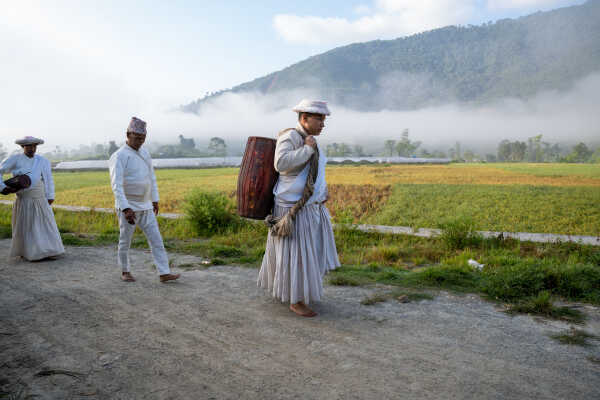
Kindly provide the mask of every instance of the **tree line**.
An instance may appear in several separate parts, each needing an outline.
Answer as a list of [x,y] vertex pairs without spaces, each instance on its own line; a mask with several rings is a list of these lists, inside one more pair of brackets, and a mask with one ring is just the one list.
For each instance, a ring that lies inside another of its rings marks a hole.
[[593,150],[583,142],[578,143],[570,149],[563,148],[557,143],[554,144],[543,141],[543,135],[539,135],[528,138],[526,142],[522,141],[514,141],[504,140],[499,143],[496,158],[497,162],[556,162],[579,163],[585,163],[589,162],[596,163],[600,163],[600,147]]
[[[198,157],[224,157],[228,155],[227,145],[224,139],[217,137],[212,137],[209,141],[208,145],[204,147],[198,147],[193,138],[187,138],[182,135],[178,135],[179,143],[166,145],[162,144],[146,143],[145,146],[150,151],[152,158],[175,158]],[[104,160],[109,158],[124,143],[118,143],[115,141],[110,141],[106,144],[79,145],[76,149],[66,149],[58,145],[48,150],[46,146],[39,147],[39,154],[40,154],[52,161],[77,160]],[[0,142],[0,160],[3,160],[10,152]]]
[[391,157],[395,156],[406,157],[437,158],[446,158],[460,162],[530,162],[534,163],[553,162],[578,163],[600,163],[600,146],[595,149],[582,142],[570,147],[564,147],[557,143],[550,143],[543,140],[543,135],[532,136],[525,141],[512,141],[505,139],[498,143],[496,153],[478,154],[469,148],[463,149],[461,143],[457,141],[453,146],[446,151],[440,150],[427,150],[420,141],[412,141],[409,137],[409,129],[404,129],[399,140],[385,140],[381,150],[375,153],[367,154],[361,145],[342,143],[333,143],[326,146],[326,156],[331,157],[349,157],[376,156]]
[[[362,157],[373,156],[394,157],[392,156],[431,158],[446,158],[460,162],[531,162],[600,163],[600,146],[594,148],[583,142],[569,147],[555,143],[551,143],[543,140],[543,134],[533,136],[524,141],[505,139],[498,143],[496,152],[482,155],[468,148],[463,150],[461,143],[457,141],[448,151],[426,149],[420,141],[414,141],[409,138],[409,129],[404,129],[399,140],[385,140],[382,144],[379,151],[367,152],[362,145],[335,142],[325,145],[325,152],[328,157]],[[207,145],[199,148],[194,139],[178,135],[179,143],[163,145],[150,143],[146,144],[153,158],[219,157],[225,157],[228,153],[228,148],[225,140],[219,137],[212,137]],[[49,151],[39,153],[53,161],[106,159],[123,144],[111,141],[107,144],[80,145],[77,149],[65,149],[60,146],[56,146]],[[0,160],[4,159],[9,152],[0,142]]]

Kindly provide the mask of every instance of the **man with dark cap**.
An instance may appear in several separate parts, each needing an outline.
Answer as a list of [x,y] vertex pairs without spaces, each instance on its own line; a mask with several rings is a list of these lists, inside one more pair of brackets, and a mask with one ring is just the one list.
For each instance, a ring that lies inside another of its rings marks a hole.
[[149,152],[142,146],[146,138],[146,122],[133,116],[126,132],[127,142],[109,158],[109,168],[112,188],[115,198],[115,207],[118,213],[120,234],[118,248],[118,262],[122,269],[122,280],[126,282],[135,282],[130,270],[129,250],[136,226],[140,227],[148,240],[159,275],[160,283],[178,279],[180,274],[171,274],[167,255],[159,229],[156,217],[159,209],[159,194],[151,158]]

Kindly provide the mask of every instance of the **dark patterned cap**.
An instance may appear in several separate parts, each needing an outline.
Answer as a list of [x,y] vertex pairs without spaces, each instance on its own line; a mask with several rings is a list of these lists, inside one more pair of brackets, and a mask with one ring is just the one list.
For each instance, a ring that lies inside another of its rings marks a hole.
[[132,117],[132,118],[127,129],[127,133],[147,134],[146,127],[146,122],[142,120],[135,117]]

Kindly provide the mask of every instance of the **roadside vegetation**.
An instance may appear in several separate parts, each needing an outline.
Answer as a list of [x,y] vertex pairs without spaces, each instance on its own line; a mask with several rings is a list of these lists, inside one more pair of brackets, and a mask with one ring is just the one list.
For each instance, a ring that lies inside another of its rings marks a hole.
[[[501,237],[483,239],[476,230],[489,230],[597,234],[600,223],[600,180],[595,174],[578,169],[570,176],[564,171],[527,175],[530,184],[490,184],[472,183],[495,179],[524,179],[522,175],[515,175],[492,166],[467,167],[461,166],[394,166],[332,167],[328,172],[331,198],[328,204],[336,222],[348,224],[359,222],[443,228],[442,235],[432,238],[362,232],[343,225],[336,229],[336,242],[342,266],[328,275],[328,284],[353,286],[383,284],[393,288],[364,301],[367,305],[405,297],[415,302],[415,294],[429,295],[437,290],[477,293],[493,301],[505,304],[508,313],[527,313],[577,323],[584,322],[585,316],[572,308],[554,306],[556,299],[600,305],[600,248],[572,243],[529,243]],[[200,170],[157,170],[161,195],[161,211],[183,211],[188,216],[180,220],[159,218],[165,245],[169,251],[199,256],[205,260],[198,268],[221,264],[259,267],[264,253],[267,229],[260,221],[250,222],[236,217],[234,191],[237,168]],[[56,220],[65,244],[79,246],[116,245],[118,238],[117,215],[100,212],[74,212],[55,210]],[[111,207],[112,199],[106,173],[56,173],[57,199],[75,199],[77,205],[93,205],[85,199],[100,199],[102,206]],[[592,181],[588,186],[535,185],[536,179],[562,179],[566,177],[573,181],[580,179]],[[10,238],[11,206],[0,205],[0,237]],[[138,229],[134,237],[132,247],[147,248],[146,240]],[[415,180],[421,183],[399,183],[403,180]]]
[[[583,316],[575,310],[553,306],[554,299],[600,304],[600,248],[569,243],[551,243],[539,244],[501,238],[483,239],[474,232],[471,220],[459,218],[445,222],[446,229],[440,237],[430,238],[362,232],[345,227],[336,230],[336,242],[342,266],[328,275],[328,283],[335,285],[359,285],[382,284],[418,292],[437,290],[477,293],[493,301],[505,304],[508,312],[528,313],[573,322],[583,322]],[[195,255],[206,259],[206,265],[225,264],[258,267],[262,259],[267,233],[266,227],[261,222],[250,222],[237,218],[232,212],[232,200],[223,195],[205,196],[195,192],[203,199],[195,204],[195,213],[189,213],[186,219],[160,219],[161,230],[169,251]],[[118,237],[117,219],[114,214],[91,212],[80,213],[56,210],[56,219],[65,244],[78,246],[116,245]],[[9,206],[0,206],[0,232],[9,237],[11,210]],[[199,230],[198,218],[203,221],[210,217],[215,228],[210,231]],[[134,236],[133,247],[147,248],[146,240],[139,231]],[[468,260],[475,260],[484,266],[472,266]],[[224,210],[230,213],[223,218]]]
[[[580,329],[572,329],[562,334],[552,335],[551,337],[556,340],[563,344],[581,346],[586,347],[592,345],[592,341],[596,341],[600,340],[600,337],[597,336]],[[599,358],[593,357],[588,357],[589,360],[596,363],[600,362]]]

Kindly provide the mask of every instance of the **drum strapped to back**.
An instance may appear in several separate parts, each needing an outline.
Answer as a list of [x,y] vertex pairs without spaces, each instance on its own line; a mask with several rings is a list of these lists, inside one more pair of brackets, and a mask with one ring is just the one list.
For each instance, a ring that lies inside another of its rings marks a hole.
[[253,219],[263,219],[270,214],[274,203],[273,189],[278,178],[278,174],[274,167],[274,163],[276,140],[264,137],[251,136],[248,139],[238,178],[237,189],[237,211],[240,216]]

